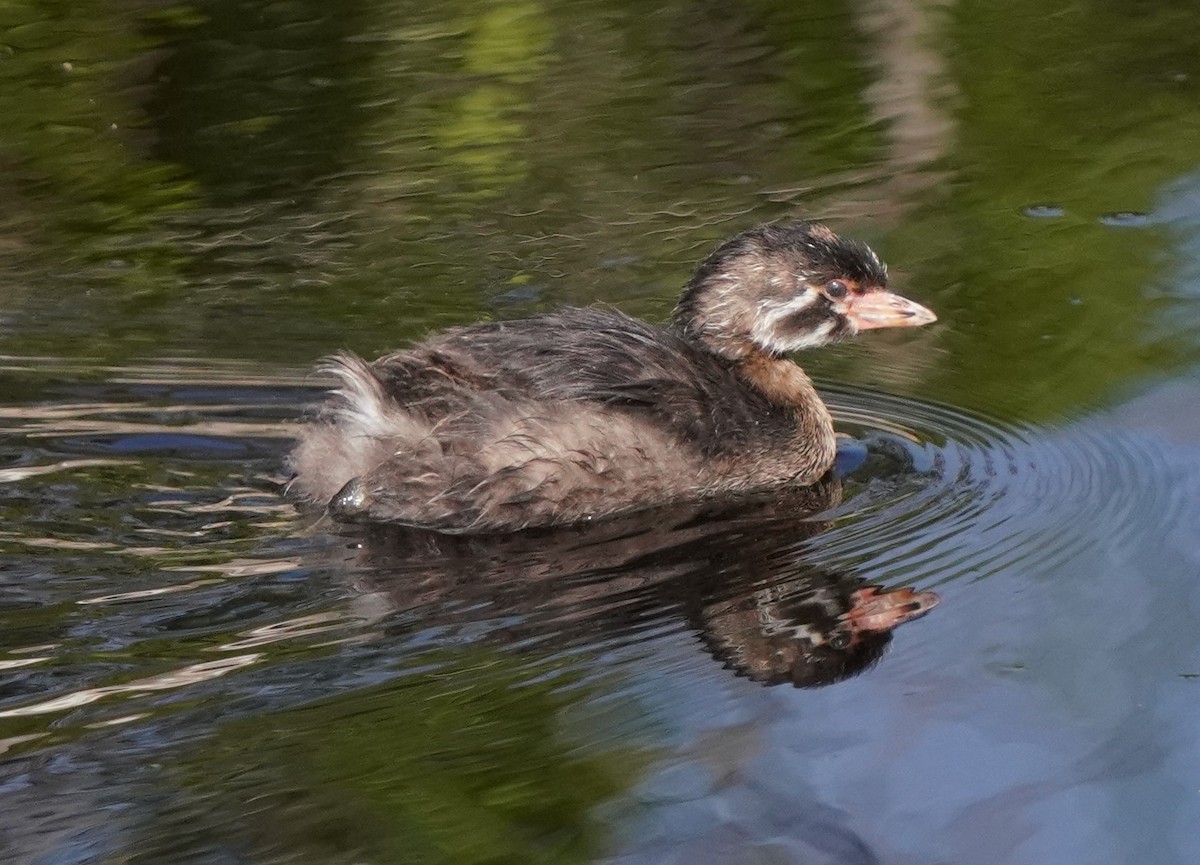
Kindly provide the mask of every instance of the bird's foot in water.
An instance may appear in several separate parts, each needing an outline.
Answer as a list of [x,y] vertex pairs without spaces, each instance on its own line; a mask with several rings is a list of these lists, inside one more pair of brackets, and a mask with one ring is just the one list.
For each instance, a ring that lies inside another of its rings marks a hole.
[[355,522],[361,520],[370,508],[370,499],[360,478],[356,477],[347,482],[331,499],[327,507],[328,514],[334,519],[340,522]]

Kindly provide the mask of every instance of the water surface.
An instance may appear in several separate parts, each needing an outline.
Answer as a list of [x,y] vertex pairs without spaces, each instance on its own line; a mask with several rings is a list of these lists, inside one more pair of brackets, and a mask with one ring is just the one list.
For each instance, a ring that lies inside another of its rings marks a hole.
[[[1195,637],[1200,569],[1200,188],[1197,14],[1188,3],[1012,2],[683,3],[362,3],[10,4],[0,15],[0,192],[0,860],[16,862],[764,862],[1193,863],[1200,854],[1200,654]],[[917,332],[875,335],[800,359],[819,381],[844,436],[836,482],[754,501],[652,512],[619,523],[489,542],[341,529],[295,511],[279,496],[294,424],[322,392],[311,365],[337,348],[376,354],[443,326],[598,300],[661,321],[696,260],[728,233],[778,216],[819,216],[883,252],[898,288],[938,311],[940,323]]]

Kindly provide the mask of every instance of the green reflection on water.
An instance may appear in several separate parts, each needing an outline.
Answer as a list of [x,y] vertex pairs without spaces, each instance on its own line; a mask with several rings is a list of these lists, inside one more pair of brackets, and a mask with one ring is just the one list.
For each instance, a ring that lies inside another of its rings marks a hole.
[[[54,250],[69,241],[75,255],[85,258],[106,253],[110,239],[136,243],[161,224],[163,218],[194,204],[193,187],[176,167],[152,159],[149,116],[139,107],[137,87],[153,64],[157,42],[140,31],[137,19],[119,14],[105,2],[56,3],[28,0],[4,4],[0,11],[0,32],[5,33],[0,51],[0,189],[6,204],[0,211],[0,249],[37,256],[43,246]],[[142,246],[146,259],[164,251],[149,244]]]
[[526,178],[530,166],[521,158],[520,145],[527,136],[527,122],[516,118],[529,113],[528,99],[523,97],[521,85],[533,80],[545,64],[550,32],[541,5],[534,3],[516,3],[483,10],[474,26],[464,48],[463,65],[465,71],[487,79],[453,101],[440,127],[435,133],[438,149],[444,153],[448,170],[465,172],[478,192],[486,195],[514,186]]
[[[185,763],[186,786],[202,796],[219,789],[219,799],[206,799],[204,823],[223,842],[234,841],[255,854],[254,862],[301,856],[307,861],[379,861],[413,863],[553,863],[593,861],[607,845],[595,807],[630,788],[646,758],[627,740],[618,750],[583,745],[568,731],[568,715],[588,700],[593,689],[572,681],[574,674],[482,649],[441,656],[438,668],[301,709],[229,724]],[[246,817],[247,800],[273,814],[268,822]]]
[[[949,355],[933,386],[950,401],[1032,417],[1052,417],[1098,403],[1121,385],[1178,364],[1186,347],[1154,340],[1155,320],[1165,308],[1147,297],[1177,276],[1164,229],[1114,227],[1100,222],[1105,213],[1151,210],[1165,185],[1195,166],[1200,129],[1200,105],[1193,82],[1200,73],[1200,48],[1194,7],[1090,2],[1059,2],[1053,18],[1040,0],[1023,0],[1000,7],[983,1],[955,4],[944,44],[956,86],[954,180],[918,217],[897,228],[887,245],[917,253],[916,284],[951,287],[938,311],[955,322],[940,345]],[[1066,216],[1053,220],[1031,219],[1025,209],[1047,203],[1064,208]]]
[[[121,357],[175,350],[306,363],[338,347],[377,352],[448,324],[600,299],[661,319],[693,263],[719,238],[756,221],[787,215],[825,215],[880,244],[907,290],[939,310],[943,323],[925,335],[879,340],[803,359],[817,371],[1028,419],[1060,418],[1102,402],[1138,380],[1185,363],[1196,348],[1156,337],[1152,321],[1165,311],[1148,293],[1171,275],[1170,238],[1155,228],[1114,229],[1097,221],[1107,211],[1150,209],[1164,184],[1194,168],[1199,110],[1196,11],[1183,3],[1144,6],[1071,0],[903,6],[928,39],[872,23],[855,4],[761,0],[734,7],[624,2],[419,3],[269,4],[225,0],[139,16],[98,4],[54,8],[29,2],[7,6],[0,157],[18,169],[5,174],[3,291],[19,323],[3,336],[2,350]],[[916,105],[947,124],[923,163],[905,151],[903,117]],[[877,84],[930,68],[924,87],[881,102]],[[1042,202],[1065,208],[1061,220],[1033,220],[1023,211]]]

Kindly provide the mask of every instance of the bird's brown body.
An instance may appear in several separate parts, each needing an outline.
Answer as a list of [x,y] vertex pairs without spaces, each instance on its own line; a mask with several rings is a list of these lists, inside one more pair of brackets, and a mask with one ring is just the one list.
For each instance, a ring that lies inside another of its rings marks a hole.
[[896,317],[894,324],[920,324],[933,318],[926,310],[886,291],[883,267],[867,248],[836,237],[821,226],[800,224],[756,228],[723,245],[700,267],[680,302],[673,328],[659,328],[611,310],[569,309],[512,322],[480,324],[448,331],[370,363],[342,354],[326,366],[341,383],[302,436],[292,458],[294,491],[306,501],[327,505],[334,518],[395,523],[459,532],[508,530],[571,523],[676,501],[755,491],[778,484],[812,484],[831,468],[836,453],[832,420],[804,371],[784,356],[785,351],[831,341],[858,329],[852,316],[842,318],[835,310],[875,291],[859,307]]

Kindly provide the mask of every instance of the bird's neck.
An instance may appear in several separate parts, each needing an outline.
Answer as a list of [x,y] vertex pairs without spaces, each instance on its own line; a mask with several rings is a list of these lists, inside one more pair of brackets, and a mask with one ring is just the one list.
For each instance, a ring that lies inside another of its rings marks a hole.
[[795,412],[802,434],[827,439],[832,449],[834,438],[832,417],[817,392],[811,380],[798,365],[784,358],[773,357],[761,352],[753,352],[738,362],[737,368],[742,377],[756,389],[774,403],[790,408]]

